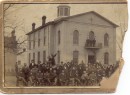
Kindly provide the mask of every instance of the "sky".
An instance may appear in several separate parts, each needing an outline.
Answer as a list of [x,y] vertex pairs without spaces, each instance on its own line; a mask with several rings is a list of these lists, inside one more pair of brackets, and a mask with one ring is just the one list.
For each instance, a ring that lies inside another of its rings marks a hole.
[[[9,8],[5,13],[5,20],[6,18],[5,26],[8,25],[14,26],[12,27],[18,26],[18,28],[16,28],[16,33],[17,39],[22,40],[26,38],[26,36],[25,34],[31,31],[32,27],[32,23],[34,22],[36,23],[36,27],[39,27],[42,23],[42,16],[45,15],[47,16],[46,22],[51,21],[57,18],[57,6],[60,4],[15,4],[14,6]],[[94,11],[98,13],[116,24],[119,25],[116,32],[117,36],[117,42],[118,40],[117,47],[117,51],[119,51],[118,53],[120,52],[118,45],[118,42],[119,44],[122,37],[121,36],[121,31],[126,31],[127,29],[128,20],[127,5],[125,4],[66,4],[69,5],[71,7],[70,11],[70,15],[73,15],[82,13],[90,11]],[[5,28],[5,35],[9,35],[9,34],[12,30],[13,29]],[[7,6],[9,5],[5,5],[5,7]],[[121,56],[120,55],[120,54],[117,55]]]

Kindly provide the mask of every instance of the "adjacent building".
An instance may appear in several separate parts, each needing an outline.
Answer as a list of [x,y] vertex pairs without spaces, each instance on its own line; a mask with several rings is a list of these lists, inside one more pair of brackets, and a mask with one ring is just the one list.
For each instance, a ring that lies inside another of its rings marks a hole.
[[5,74],[9,74],[14,72],[15,70],[15,65],[17,58],[17,54],[16,56],[17,50],[17,43],[15,34],[15,30],[14,29],[11,33],[11,36],[5,36],[4,39],[4,60],[5,66],[4,64],[5,68],[4,67],[5,71]]
[[27,55],[28,57],[27,52],[25,47],[24,49],[18,52],[17,55],[17,62],[19,62],[21,66],[25,66],[23,65],[28,63],[27,60]]
[[55,58],[57,64],[61,62],[61,61],[65,62],[69,62],[72,60],[76,63],[81,63],[82,61],[87,64],[88,63],[93,63],[97,60],[101,62],[103,64],[112,64],[116,63],[116,27],[118,27],[118,25],[117,25],[101,15],[94,11],[91,11],[75,15],[70,16],[70,7],[66,5],[59,5],[57,8],[57,18],[52,21],[46,23],[46,16],[42,16],[42,25],[37,28],[35,28],[35,23],[32,24],[32,32],[31,30],[28,34],[27,32],[28,40],[28,64],[31,60],[35,60],[35,63],[39,62],[37,61],[46,62],[49,55],[57,53],[57,55]]

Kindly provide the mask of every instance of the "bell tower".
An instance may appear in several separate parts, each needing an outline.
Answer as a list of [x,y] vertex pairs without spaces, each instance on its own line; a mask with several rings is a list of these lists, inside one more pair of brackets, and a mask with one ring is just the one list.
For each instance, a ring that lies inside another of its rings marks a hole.
[[58,8],[57,13],[57,17],[60,18],[58,17],[63,17],[70,16],[70,6],[66,5],[60,5],[56,8]]

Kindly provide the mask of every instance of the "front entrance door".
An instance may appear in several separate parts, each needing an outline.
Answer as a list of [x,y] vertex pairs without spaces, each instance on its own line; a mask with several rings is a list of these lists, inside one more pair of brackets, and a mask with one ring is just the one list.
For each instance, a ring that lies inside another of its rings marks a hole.
[[96,59],[94,55],[88,55],[88,63],[92,63],[91,64],[95,63],[95,59]]

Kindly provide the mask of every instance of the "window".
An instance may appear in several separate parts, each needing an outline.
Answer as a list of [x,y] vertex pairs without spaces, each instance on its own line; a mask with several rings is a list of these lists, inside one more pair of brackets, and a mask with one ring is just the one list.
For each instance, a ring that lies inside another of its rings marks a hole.
[[60,16],[63,16],[63,8],[60,8]]
[[58,7],[58,11],[57,14],[58,12],[57,16],[59,16],[59,9]]
[[78,51],[73,51],[73,62],[77,64],[78,63],[78,59],[79,53]]
[[38,48],[40,45],[40,30],[38,33]]
[[89,38],[90,40],[94,40],[95,38],[94,33],[95,32],[91,31],[89,33]]
[[107,33],[104,35],[104,46],[109,46],[109,37]]
[[104,54],[104,64],[109,64],[109,54],[110,53],[106,52]]
[[46,43],[46,37],[45,33],[46,34],[44,29],[44,41],[43,41],[45,46]]
[[57,54],[57,63],[60,63],[60,51],[58,51]]
[[63,9],[65,10],[65,16],[68,16],[69,15],[68,11],[69,12],[68,8]]
[[35,34],[34,32],[33,39],[33,48],[35,48]]
[[33,59],[35,63],[35,53],[33,53]]
[[40,39],[38,39],[38,46],[40,46]]
[[31,48],[31,38],[29,34],[29,51]]
[[31,54],[29,52],[29,61],[28,62],[30,63]]
[[43,51],[43,63],[47,62],[46,61],[46,51]]
[[40,61],[40,52],[38,52],[38,56],[36,57],[38,57],[38,61]]
[[60,31],[58,31],[58,44],[60,44],[60,38],[61,40],[60,35]]
[[44,35],[44,46],[46,43],[46,37]]
[[78,44],[79,42],[79,33],[76,29],[73,33],[73,44]]

